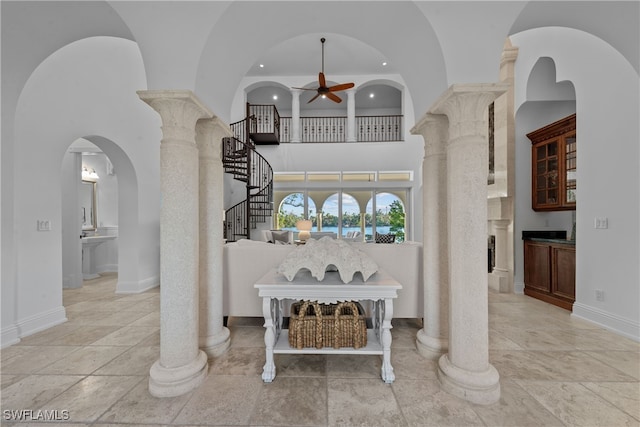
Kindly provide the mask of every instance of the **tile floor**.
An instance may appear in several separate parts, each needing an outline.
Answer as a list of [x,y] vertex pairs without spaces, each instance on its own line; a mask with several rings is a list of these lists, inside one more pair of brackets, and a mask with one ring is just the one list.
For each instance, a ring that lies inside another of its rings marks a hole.
[[487,406],[474,405],[441,391],[437,380],[435,362],[421,358],[415,350],[414,338],[420,324],[414,320],[394,321],[392,360],[397,379],[391,386],[383,383],[379,378],[380,357],[276,355],[278,375],[272,384],[263,384],[260,376],[264,359],[262,319],[233,318],[228,324],[232,334],[230,350],[209,364],[209,375],[201,387],[182,397],[159,399],[150,396],[147,389],[149,367],[159,356],[159,289],[136,295],[114,295],[116,276],[108,275],[86,283],[82,289],[63,291],[69,322],[31,336],[1,352],[2,425],[46,425],[32,421],[20,423],[10,419],[12,410],[54,411],[67,425],[86,426],[144,425],[149,426],[255,425],[266,426],[640,426],[640,344],[603,330],[596,325],[573,318],[566,311],[522,295],[490,293],[490,359],[501,375],[502,397],[498,403]]

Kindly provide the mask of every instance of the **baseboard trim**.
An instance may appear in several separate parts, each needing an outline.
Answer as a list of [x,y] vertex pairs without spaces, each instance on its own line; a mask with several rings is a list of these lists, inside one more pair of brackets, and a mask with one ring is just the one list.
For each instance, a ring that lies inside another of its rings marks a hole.
[[118,264],[105,264],[103,265],[97,266],[96,269],[98,273],[111,273],[118,272]]
[[525,288],[524,282],[514,282],[514,293],[517,294],[524,294],[524,286]]
[[571,315],[589,321],[618,334],[626,337],[638,342],[640,342],[640,323],[634,322],[628,319],[623,318],[593,307],[582,304],[576,301],[573,306],[573,311]]
[[142,280],[138,282],[132,282],[118,281],[116,289],[116,294],[133,294],[142,293],[149,290],[159,286],[160,282],[159,276],[153,276],[146,279]]
[[10,346],[20,342],[19,333],[17,326],[13,324],[9,326],[4,328],[0,332],[0,350]]
[[63,323],[67,321],[65,308],[62,306],[28,317],[17,322],[16,326],[18,331],[19,337],[22,338],[50,328]]

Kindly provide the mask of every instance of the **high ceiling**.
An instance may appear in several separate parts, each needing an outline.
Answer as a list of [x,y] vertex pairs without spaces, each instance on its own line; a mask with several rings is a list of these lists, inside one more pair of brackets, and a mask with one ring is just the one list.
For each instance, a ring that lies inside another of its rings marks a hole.
[[[302,76],[306,75],[315,76],[322,70],[322,47],[321,38],[325,37],[325,74],[327,78],[335,76],[348,75],[387,74],[396,72],[392,64],[378,51],[372,47],[354,38],[343,35],[328,33],[330,34],[312,33],[297,36],[284,41],[268,50],[257,59],[247,74],[251,76],[290,76],[295,75]],[[265,67],[260,67],[261,63]]]

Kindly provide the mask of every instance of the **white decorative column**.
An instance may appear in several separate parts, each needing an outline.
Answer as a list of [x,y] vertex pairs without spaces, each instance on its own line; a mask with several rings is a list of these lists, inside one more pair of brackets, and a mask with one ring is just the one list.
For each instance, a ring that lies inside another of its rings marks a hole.
[[160,213],[160,233],[161,237],[160,258],[161,263],[160,346],[160,358],[150,368],[149,390],[152,395],[158,397],[169,397],[185,394],[200,385],[206,376],[208,366],[206,354],[198,349],[198,261],[199,257],[198,152],[195,141],[195,126],[198,119],[212,116],[211,112],[189,91],[185,90],[138,91],[138,96],[161,115],[163,136],[160,147],[160,171],[162,202]]
[[300,95],[303,90],[291,88],[292,100],[292,110],[291,133],[291,143],[297,143],[301,142],[300,131]]
[[346,90],[347,96],[347,135],[346,142],[357,142],[356,133],[355,107],[355,96],[356,92],[354,88]]
[[423,328],[417,334],[416,346],[422,356],[432,359],[437,359],[448,350],[449,281],[448,258],[447,199],[447,164],[446,149],[448,138],[448,121],[446,116],[427,113],[411,130],[411,134],[421,134],[425,141],[425,157],[423,163],[423,249],[424,309]]
[[499,373],[489,362],[488,351],[488,296],[486,263],[488,143],[487,136],[487,107],[495,98],[506,90],[506,86],[501,84],[462,84],[451,86],[436,102],[430,111],[437,114],[445,114],[449,121],[449,139],[447,147],[447,170],[449,257],[449,351],[439,359],[438,376],[444,390],[459,397],[478,404],[492,404],[500,399]]
[[228,349],[230,342],[230,333],[223,323],[223,254],[224,234],[223,225],[224,191],[222,156],[222,138],[234,136],[231,131],[218,117],[199,120],[196,125],[196,141],[199,153],[199,234],[200,238],[199,269],[199,346],[211,358],[219,356]]

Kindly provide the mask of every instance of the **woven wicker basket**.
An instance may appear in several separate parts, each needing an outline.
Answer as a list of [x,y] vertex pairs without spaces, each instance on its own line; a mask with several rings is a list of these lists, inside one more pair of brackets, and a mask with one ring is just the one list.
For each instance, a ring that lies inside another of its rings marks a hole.
[[310,301],[301,301],[292,304],[288,338],[290,346],[299,349],[311,347],[319,348],[330,347],[336,348],[345,347],[352,347],[356,349],[366,346],[367,342],[367,336],[366,321],[363,308],[359,303],[349,301],[336,304],[321,304]]

